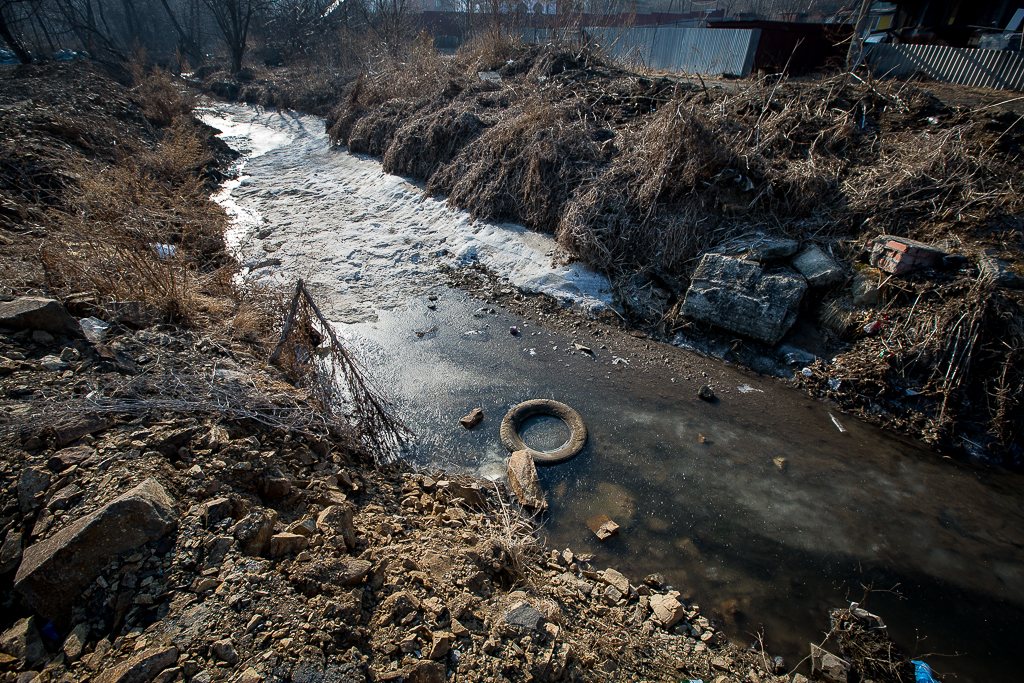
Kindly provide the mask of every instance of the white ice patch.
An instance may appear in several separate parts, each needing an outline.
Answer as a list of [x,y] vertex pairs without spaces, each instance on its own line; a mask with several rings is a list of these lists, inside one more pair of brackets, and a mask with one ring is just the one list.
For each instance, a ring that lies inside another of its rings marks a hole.
[[223,139],[248,154],[236,167],[247,175],[224,184],[214,198],[227,210],[232,223],[226,239],[238,259],[252,268],[252,277],[288,282],[301,277],[344,309],[373,310],[392,308],[446,281],[437,270],[442,265],[462,266],[477,262],[522,291],[546,294],[583,311],[596,312],[609,306],[613,299],[609,280],[577,264],[566,266],[553,263],[557,243],[549,236],[532,232],[520,226],[476,221],[466,212],[450,209],[443,199],[426,197],[421,188],[401,178],[383,173],[379,161],[352,155],[331,145],[322,119],[285,112],[261,111],[242,105],[214,105],[202,119],[222,131]]

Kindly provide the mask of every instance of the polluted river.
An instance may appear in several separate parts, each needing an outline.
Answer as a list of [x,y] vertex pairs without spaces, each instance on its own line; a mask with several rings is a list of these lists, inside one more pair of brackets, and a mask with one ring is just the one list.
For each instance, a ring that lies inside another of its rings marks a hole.
[[[553,240],[517,226],[480,222],[424,194],[421,186],[384,173],[379,162],[332,147],[318,117],[210,103],[203,118],[243,155],[235,178],[216,196],[233,220],[228,239],[250,281],[292,285],[302,277],[339,333],[418,437],[408,460],[427,470],[465,471],[492,479],[503,477],[506,453],[497,436],[501,419],[512,406],[532,398],[556,399],[578,410],[588,426],[589,440],[579,457],[538,471],[549,504],[540,532],[550,546],[595,555],[595,565],[616,567],[636,582],[654,572],[717,619],[735,642],[752,643],[762,634],[767,649],[794,666],[829,629],[828,610],[867,597],[865,607],[883,616],[893,637],[912,655],[960,681],[1018,680],[1020,666],[1012,659],[1024,633],[1024,476],[951,460],[836,412],[774,378],[758,376],[680,348],[632,337],[592,319],[613,304],[608,281],[580,267],[557,264]],[[499,294],[545,293],[578,315],[560,317],[512,310],[450,286],[449,271],[477,273],[476,265],[497,276]],[[561,421],[538,419],[523,429],[527,444],[543,450],[558,447],[568,435]],[[621,526],[618,535],[601,544],[585,522],[602,513]],[[484,423],[467,432],[457,421],[475,407],[484,410]],[[699,401],[696,390],[705,383],[715,388],[716,402]]]

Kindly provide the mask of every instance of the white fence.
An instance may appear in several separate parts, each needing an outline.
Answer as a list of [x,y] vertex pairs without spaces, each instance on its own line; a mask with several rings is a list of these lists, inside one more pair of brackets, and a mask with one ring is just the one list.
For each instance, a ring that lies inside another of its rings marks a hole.
[[897,77],[909,77],[920,75],[937,81],[960,85],[1015,90],[1024,89],[1024,55],[1006,50],[955,48],[943,46],[876,44],[867,52],[867,60],[876,74]]

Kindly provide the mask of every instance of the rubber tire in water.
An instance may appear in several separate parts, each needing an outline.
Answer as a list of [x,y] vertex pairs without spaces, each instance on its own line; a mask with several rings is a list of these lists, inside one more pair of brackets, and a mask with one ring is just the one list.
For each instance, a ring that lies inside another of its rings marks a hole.
[[[503,446],[510,452],[525,450],[530,453],[537,465],[555,464],[567,461],[580,453],[587,441],[587,430],[584,421],[576,411],[563,403],[547,399],[535,399],[515,405],[503,419],[500,429],[500,436]],[[524,421],[531,417],[540,415],[553,416],[565,423],[570,431],[569,439],[562,447],[555,451],[548,452],[535,450],[527,446],[520,436],[519,431]]]

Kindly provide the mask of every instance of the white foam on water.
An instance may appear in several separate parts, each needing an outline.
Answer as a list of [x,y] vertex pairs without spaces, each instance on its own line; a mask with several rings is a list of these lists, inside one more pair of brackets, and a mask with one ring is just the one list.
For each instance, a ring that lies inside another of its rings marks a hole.
[[224,132],[220,135],[231,145],[247,152],[238,169],[246,174],[224,184],[215,197],[232,219],[227,242],[252,278],[285,284],[303,276],[318,295],[330,300],[327,315],[340,320],[364,319],[375,310],[394,308],[444,282],[439,266],[463,267],[478,263],[511,285],[526,292],[546,294],[587,313],[597,312],[613,304],[609,279],[578,264],[566,265],[556,263],[557,244],[550,236],[532,232],[521,226],[476,221],[466,212],[450,208],[443,199],[427,197],[422,188],[402,178],[383,173],[380,162],[332,146],[325,133],[323,119],[286,112],[261,111],[242,105],[213,105],[202,120]]

